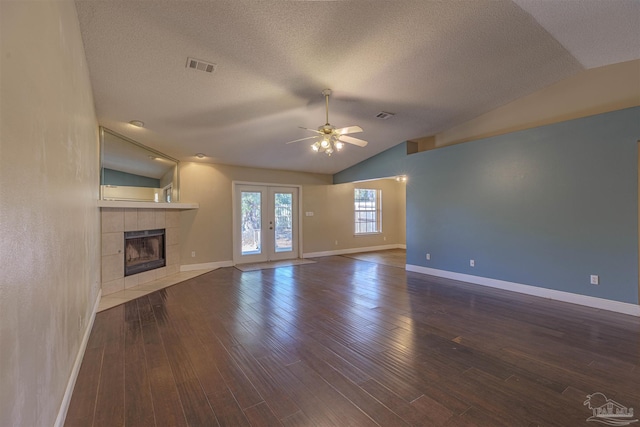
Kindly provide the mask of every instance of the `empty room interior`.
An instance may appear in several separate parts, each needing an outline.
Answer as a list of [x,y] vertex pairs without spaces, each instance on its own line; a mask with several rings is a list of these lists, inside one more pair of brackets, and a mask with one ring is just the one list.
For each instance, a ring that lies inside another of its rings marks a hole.
[[0,1],[0,6],[0,225],[0,426],[541,426],[634,425],[640,417],[639,149],[640,139],[640,0],[287,1],[275,0],[152,1],[80,0]]

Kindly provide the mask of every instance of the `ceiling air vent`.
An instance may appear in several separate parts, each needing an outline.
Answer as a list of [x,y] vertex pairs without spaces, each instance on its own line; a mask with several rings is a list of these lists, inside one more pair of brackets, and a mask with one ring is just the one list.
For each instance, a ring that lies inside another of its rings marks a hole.
[[209,73],[214,73],[216,66],[216,64],[192,58],[188,58],[187,61],[186,67],[190,69],[201,71]]
[[395,114],[387,112],[382,111],[375,116],[376,118],[385,120],[390,118],[394,116]]

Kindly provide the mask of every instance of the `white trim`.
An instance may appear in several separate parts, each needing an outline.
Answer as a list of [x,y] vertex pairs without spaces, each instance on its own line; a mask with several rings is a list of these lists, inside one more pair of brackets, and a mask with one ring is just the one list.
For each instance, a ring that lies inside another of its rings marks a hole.
[[211,269],[216,269],[224,267],[230,267],[234,266],[233,261],[221,261],[217,262],[213,262],[196,264],[180,265],[180,272]]
[[301,189],[302,185],[296,184],[274,183],[270,183],[251,181],[238,181],[234,180],[233,182],[232,180],[232,185],[242,185],[257,186],[280,187],[297,187]]
[[303,253],[302,258],[308,258],[329,256],[347,254],[385,250],[394,249],[406,249],[406,244],[387,244],[389,245],[372,246],[368,247],[354,248],[344,249],[329,251],[313,252],[307,253]]
[[[267,187],[268,198],[267,203],[269,219],[275,212],[275,196],[277,192],[290,193],[292,196],[292,233],[298,237],[292,240],[292,250],[280,252],[276,251],[275,233],[270,233],[267,240],[263,244],[267,250],[267,261],[280,261],[290,259],[299,259],[301,246],[299,244],[301,225],[301,205],[300,188],[296,186],[290,187],[280,187]],[[245,262],[245,257],[241,256],[236,262],[237,265],[239,260]],[[276,219],[274,215],[274,229]]]
[[165,203],[167,202],[124,201],[112,200],[98,200],[96,206],[106,208],[134,208],[157,209],[177,209],[182,210],[199,209],[199,203],[177,202]]
[[238,208],[236,206],[237,201],[236,190],[236,185],[244,185],[242,184],[238,184],[234,181],[231,182],[232,210],[232,258],[234,265],[237,257],[236,253],[237,247],[241,244],[238,240],[242,238],[237,235],[238,220],[237,217],[237,212]]
[[302,253],[304,241],[303,243],[303,223],[304,219],[303,204],[303,187],[299,185],[298,190],[297,204],[298,206],[298,234],[297,232],[298,240],[297,251],[296,256],[299,258],[303,258]]
[[75,385],[83,359],[98,308],[103,290],[99,289],[91,314],[76,356],[63,398],[54,426],[57,427],[63,427],[68,410]]
[[[360,188],[354,185],[353,191],[354,201],[353,205],[354,219],[354,237],[363,236],[379,235],[383,234],[382,226],[383,224],[383,220],[382,215],[383,211],[382,196],[382,190],[378,188]],[[375,221],[376,231],[368,232],[362,232],[358,233],[356,224],[355,220],[358,212],[376,212],[376,217]],[[356,209],[355,205],[356,201],[356,192],[359,190],[371,190],[375,191],[376,196],[375,205],[375,209]]]
[[453,272],[408,264],[404,267],[409,271],[455,280],[462,281],[474,284],[500,289],[556,300],[590,307],[640,317],[640,305],[616,301],[551,289],[494,279]]
[[298,238],[297,247],[294,254],[294,258],[298,258],[302,257],[303,236],[303,226],[302,185],[294,184],[272,183],[241,181],[232,180],[232,231],[233,253],[233,265],[243,262],[258,262],[258,261],[247,259],[243,260],[240,254],[240,237],[238,233],[239,227],[237,223],[238,212],[236,191],[238,186],[254,186],[264,188],[267,192],[270,187],[279,188],[293,188],[297,189],[297,194],[295,198],[298,206],[297,211],[298,218],[296,219],[297,225],[296,230]]

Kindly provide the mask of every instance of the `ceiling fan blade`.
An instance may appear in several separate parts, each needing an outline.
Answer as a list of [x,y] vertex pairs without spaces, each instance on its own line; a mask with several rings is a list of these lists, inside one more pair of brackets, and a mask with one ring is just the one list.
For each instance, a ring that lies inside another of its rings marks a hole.
[[336,129],[335,132],[342,135],[346,134],[357,133],[364,131],[361,127],[357,126],[348,126],[350,127],[345,127],[340,129]]
[[306,140],[311,139],[317,138],[317,136],[309,136],[311,137],[307,137],[291,141],[284,143],[286,144],[290,144],[292,143]]
[[368,142],[363,140],[345,135],[340,135],[339,140],[345,142],[356,145],[361,147],[365,147],[368,143]]
[[313,129],[302,127],[299,126],[300,129],[302,129],[306,130],[320,134],[321,134],[323,133],[317,130],[318,129]]

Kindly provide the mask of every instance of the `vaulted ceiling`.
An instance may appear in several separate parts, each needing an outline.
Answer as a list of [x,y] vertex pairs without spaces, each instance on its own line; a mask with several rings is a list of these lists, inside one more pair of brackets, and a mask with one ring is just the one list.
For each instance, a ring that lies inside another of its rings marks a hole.
[[[178,159],[321,173],[335,173],[404,141],[435,134],[589,68],[640,58],[640,0],[591,0],[327,1],[240,0],[220,1],[100,1],[76,0],[99,124]],[[322,89],[332,88],[328,121],[337,127],[360,125],[364,131],[353,136],[370,142],[364,149],[351,145],[331,157],[311,152],[309,140],[290,144],[285,142],[314,135],[298,127],[317,128],[325,123],[325,107]],[[187,57],[215,64],[214,73],[187,68]],[[385,121],[375,117],[381,111],[395,114]],[[127,123],[132,120],[144,121],[145,128],[135,128]],[[195,159],[195,153],[205,153],[205,160]]]

